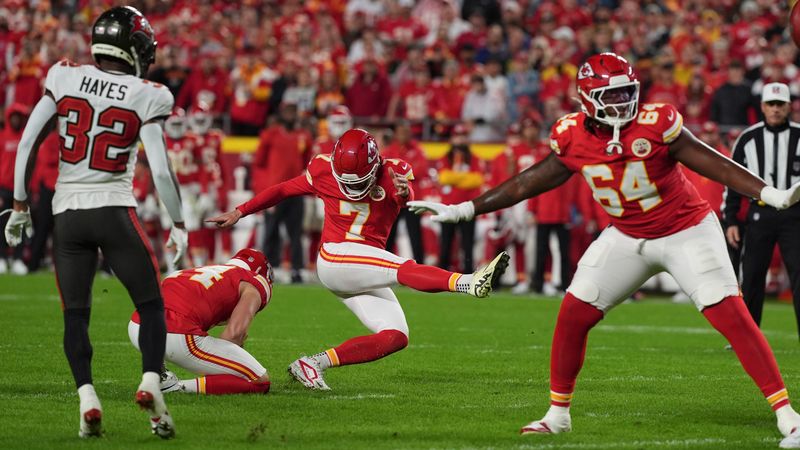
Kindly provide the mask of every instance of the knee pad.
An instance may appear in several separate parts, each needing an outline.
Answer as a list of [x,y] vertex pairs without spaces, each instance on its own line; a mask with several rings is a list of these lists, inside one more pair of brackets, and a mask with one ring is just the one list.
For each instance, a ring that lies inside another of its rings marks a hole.
[[596,283],[588,279],[574,279],[567,290],[568,293],[573,295],[576,299],[585,303],[592,304],[596,303],[599,298],[600,290]]

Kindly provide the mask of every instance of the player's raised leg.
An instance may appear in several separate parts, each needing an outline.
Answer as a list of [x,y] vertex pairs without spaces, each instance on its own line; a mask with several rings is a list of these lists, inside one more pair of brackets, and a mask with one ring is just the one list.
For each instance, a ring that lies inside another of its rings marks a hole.
[[371,246],[348,242],[346,243],[326,243],[321,247],[318,262],[318,271],[322,283],[336,293],[364,292],[400,284],[423,292],[462,292],[478,297],[485,297],[498,285],[500,278],[508,266],[509,255],[503,251],[484,267],[471,274],[464,274],[447,271],[437,267],[419,264],[414,261]]
[[605,313],[624,300],[648,278],[654,270],[638,251],[639,241],[623,234],[614,228],[607,228],[587,250],[579,262],[577,271],[562,303],[555,328],[551,350],[550,373],[550,408],[543,418],[525,425],[521,430],[521,434],[553,434],[571,431],[570,407],[577,378],[584,361],[589,331],[603,318]]
[[91,363],[93,351],[88,332],[91,307],[91,287],[97,264],[97,246],[84,244],[83,228],[73,226],[71,220],[84,213],[75,211],[69,211],[55,216],[54,240],[58,245],[54,245],[54,258],[57,284],[61,297],[64,316],[64,334],[63,341],[64,351],[73,374],[80,399],[80,417],[79,436],[84,438],[102,435],[102,408],[93,386]]
[[[786,437],[800,427],[800,417],[790,405],[789,398],[776,361],[770,346],[749,313],[739,293],[739,287],[727,254],[723,234],[715,215],[709,214],[699,225],[661,239],[667,254],[666,267],[676,280],[683,291],[687,293],[713,327],[728,340],[745,370],[759,388],[776,414],[778,427],[781,433]],[[796,442],[800,449],[800,438]]]
[[388,287],[357,295],[353,295],[341,300],[373,334],[355,337],[350,339],[335,347],[309,357],[302,357],[290,364],[289,371],[292,376],[309,388],[325,390],[330,389],[324,380],[323,373],[328,368],[369,362],[382,358],[405,348],[408,344],[408,327],[403,310],[394,293]]
[[142,354],[142,379],[135,396],[136,403],[149,414],[153,433],[165,439],[174,437],[174,424],[165,404],[160,388],[160,373],[164,358],[166,334],[163,301],[161,295],[158,266],[149,241],[142,228],[133,208],[115,207],[98,209],[94,220],[109,225],[96,236],[104,255],[115,273],[127,290],[135,305],[141,321],[141,328],[138,338],[138,345]]

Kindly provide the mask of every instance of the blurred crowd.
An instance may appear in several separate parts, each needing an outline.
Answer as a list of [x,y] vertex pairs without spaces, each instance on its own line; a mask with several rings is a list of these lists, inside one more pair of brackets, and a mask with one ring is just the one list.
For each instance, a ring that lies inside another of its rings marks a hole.
[[[683,112],[685,125],[724,152],[743,128],[759,120],[758,95],[765,82],[786,82],[794,94],[800,93],[797,49],[788,37],[788,3],[769,0],[664,0],[660,1],[602,0],[306,0],[184,1],[152,0],[121,2],[100,0],[26,1],[6,0],[0,10],[0,106],[3,110],[3,153],[0,157],[0,192],[11,190],[8,156],[18,129],[9,115],[25,115],[39,98],[46,69],[62,58],[90,64],[89,41],[91,24],[99,14],[113,4],[123,3],[138,7],[150,20],[159,41],[157,60],[148,77],[169,87],[187,117],[202,113],[221,134],[260,137],[260,146],[254,155],[219,156],[216,204],[228,207],[230,192],[256,189],[298,174],[311,154],[328,150],[334,138],[327,120],[345,110],[352,124],[369,128],[383,140],[384,156],[407,159],[415,167],[417,195],[452,202],[470,198],[542,157],[550,125],[561,115],[576,110],[574,77],[585,56],[604,51],[617,52],[634,64],[642,82],[641,101],[673,103]],[[563,288],[580,252],[606,223],[583,184],[573,180],[556,193],[501,215],[479,219],[477,224],[438,228],[405,214],[401,219],[401,237],[416,258],[467,271],[502,245],[527,258],[516,258],[520,285],[540,291],[547,285]],[[259,226],[267,229],[262,239],[274,245],[281,236],[295,243],[285,256],[293,280],[314,261],[314,206],[305,205],[304,214],[270,212]],[[472,143],[503,143],[506,149],[494,160],[481,159],[469,150]],[[448,142],[446,156],[433,160],[427,159],[418,141]],[[698,178],[701,189],[716,208],[721,204],[721,189]],[[39,176],[46,197],[53,170]],[[33,270],[40,262],[28,252],[22,257]],[[538,233],[528,233],[522,224],[537,224]],[[49,168],[57,164],[57,156],[42,163]],[[548,251],[551,234],[555,258]],[[298,250],[298,238],[309,252]],[[307,232],[296,233],[300,222]]]

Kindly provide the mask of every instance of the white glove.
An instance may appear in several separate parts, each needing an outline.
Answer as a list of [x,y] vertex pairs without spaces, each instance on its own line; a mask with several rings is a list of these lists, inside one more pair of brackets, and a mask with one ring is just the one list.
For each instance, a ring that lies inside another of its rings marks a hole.
[[780,190],[770,186],[765,186],[760,193],[761,200],[765,203],[779,210],[782,210],[790,207],[800,201],[800,183],[797,183],[786,190]]
[[177,267],[184,257],[188,247],[188,232],[184,229],[178,228],[173,226],[170,232],[166,245],[168,247],[175,246],[175,255],[173,259],[173,264]]
[[9,246],[14,247],[21,244],[23,229],[28,238],[31,238],[33,234],[33,230],[30,212],[28,211],[18,211],[11,209],[1,212],[0,215],[10,212],[9,218],[5,228],[5,239]]
[[456,222],[473,220],[474,214],[474,205],[471,200],[454,205],[448,205],[436,202],[422,201],[412,201],[408,203],[409,210],[417,214],[421,214],[425,212],[430,212],[434,214],[431,219],[435,222]]

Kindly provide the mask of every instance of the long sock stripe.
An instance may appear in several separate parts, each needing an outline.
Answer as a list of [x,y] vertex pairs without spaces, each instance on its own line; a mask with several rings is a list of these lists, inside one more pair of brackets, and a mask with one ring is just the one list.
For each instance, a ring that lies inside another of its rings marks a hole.
[[552,401],[561,402],[567,403],[571,401],[573,394],[571,393],[560,393],[552,391],[550,393],[550,397]]
[[771,406],[778,402],[788,398],[788,392],[785,388],[767,397],[767,400]]
[[254,372],[245,366],[239,363],[205,352],[197,347],[196,343],[194,341],[194,336],[190,335],[184,335],[190,352],[193,356],[236,371],[243,375],[251,381],[259,378]]
[[336,263],[345,263],[358,264],[371,265],[395,269],[399,268],[401,264],[379,258],[366,256],[350,256],[330,254],[324,248],[320,250],[320,254],[324,260]]
[[456,285],[458,280],[461,276],[462,275],[458,273],[454,273],[449,277],[448,284],[448,289],[453,292],[457,291],[456,290]]
[[326,353],[331,362],[332,366],[339,366],[340,362],[337,354],[335,350],[336,349],[330,349],[326,351]]

